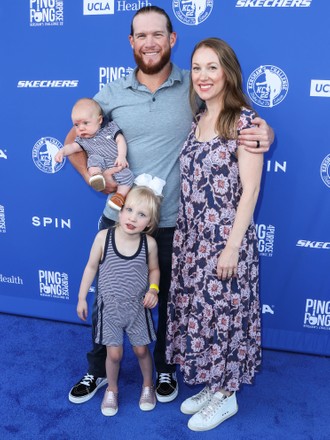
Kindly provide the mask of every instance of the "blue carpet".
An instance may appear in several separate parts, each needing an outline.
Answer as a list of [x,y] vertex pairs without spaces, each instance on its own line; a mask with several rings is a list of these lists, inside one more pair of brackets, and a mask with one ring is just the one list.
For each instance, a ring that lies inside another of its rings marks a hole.
[[202,433],[195,433],[186,428],[188,417],[179,412],[180,402],[197,390],[183,384],[179,375],[180,389],[179,396],[174,402],[167,404],[158,404],[153,412],[141,412],[138,406],[141,381],[141,375],[135,358],[130,347],[126,343],[120,378],[120,407],[116,417],[105,417],[99,412],[104,388],[90,401],[80,405],[69,403],[67,396],[69,389],[86,371],[85,351],[90,348],[91,328],[85,326],[10,315],[0,314],[0,326],[2,333],[0,352],[1,366],[0,393],[0,439],[95,440],[131,440],[179,440],[197,439],[214,440],[330,440],[330,359],[325,357],[264,350],[262,370],[253,386],[246,386],[238,394],[239,412],[214,430]]

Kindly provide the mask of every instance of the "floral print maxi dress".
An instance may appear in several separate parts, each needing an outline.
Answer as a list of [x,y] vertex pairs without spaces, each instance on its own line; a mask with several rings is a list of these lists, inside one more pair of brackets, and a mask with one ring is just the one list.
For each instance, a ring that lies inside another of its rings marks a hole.
[[[219,255],[224,248],[233,224],[242,189],[239,174],[237,156],[237,141],[217,138],[207,142],[199,142],[195,136],[196,123],[193,123],[191,131],[183,147],[180,158],[181,182],[181,194],[179,211],[173,244],[172,267],[172,282],[169,296],[166,357],[168,363],[176,363],[180,365],[186,384],[208,384],[213,392],[222,388],[228,391],[237,391],[241,383],[251,383],[257,368],[261,363],[260,332],[260,318],[258,288],[258,255],[256,231],[252,220],[239,249],[238,276],[222,282],[216,275],[217,260]],[[237,129],[248,128],[255,113],[246,109],[242,109]]]

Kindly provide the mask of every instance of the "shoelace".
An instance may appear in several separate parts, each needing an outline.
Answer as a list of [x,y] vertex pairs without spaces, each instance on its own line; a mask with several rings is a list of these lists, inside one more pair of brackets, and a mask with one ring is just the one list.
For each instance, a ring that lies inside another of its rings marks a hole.
[[94,381],[94,376],[90,374],[87,373],[80,382],[80,383],[84,385],[89,386],[92,384],[90,383]]
[[171,374],[169,373],[159,373],[159,382],[162,383],[169,383],[170,385],[171,381]]
[[215,397],[217,396],[212,396],[212,397],[207,406],[205,406],[201,411],[201,416],[207,420],[211,418],[215,413],[222,405],[225,401],[226,400],[226,396],[224,394],[221,398]]
[[206,387],[202,390],[196,395],[192,397],[192,400],[198,404],[202,402],[205,398],[209,398],[210,397],[210,393],[208,387]]

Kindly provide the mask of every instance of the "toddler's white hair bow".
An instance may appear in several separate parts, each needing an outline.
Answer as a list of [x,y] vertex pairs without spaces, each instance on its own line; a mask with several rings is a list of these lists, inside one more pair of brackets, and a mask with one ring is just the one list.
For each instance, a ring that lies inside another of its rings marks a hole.
[[149,174],[143,173],[135,178],[134,183],[138,186],[145,186],[149,188],[158,196],[162,196],[162,190],[166,183],[166,181],[162,179],[157,177],[153,177]]

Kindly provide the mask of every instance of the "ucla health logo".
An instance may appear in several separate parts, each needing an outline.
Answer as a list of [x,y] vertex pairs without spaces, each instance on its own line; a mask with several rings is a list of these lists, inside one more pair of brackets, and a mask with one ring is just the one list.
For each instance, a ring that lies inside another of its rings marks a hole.
[[172,8],[174,13],[178,20],[187,25],[198,25],[205,21],[209,16],[213,8],[213,0],[172,0]]
[[329,187],[330,189],[330,154],[328,154],[323,160],[320,167],[320,172],[321,178],[325,185]]
[[64,299],[68,300],[69,298],[68,278],[68,274],[57,271],[43,270],[38,270],[40,296],[60,299]]
[[85,15],[107,15],[114,14],[114,0],[84,0],[83,13]]
[[30,26],[62,26],[64,21],[63,10],[63,0],[30,0]]
[[266,66],[261,66],[252,72],[248,79],[247,88],[248,93],[252,101],[256,104],[263,107],[273,107],[283,101],[288,92],[289,84],[287,76],[281,69],[276,66],[270,65],[264,65]]
[[52,137],[43,137],[37,141],[33,148],[32,153],[32,158],[34,163],[38,169],[45,173],[52,174],[58,172],[64,165],[66,160],[65,157],[61,163],[57,163],[55,160],[55,155],[63,145],[56,139]]
[[330,301],[315,299],[309,298],[311,299],[306,299],[305,311],[304,320],[304,327],[321,330],[330,330]]

